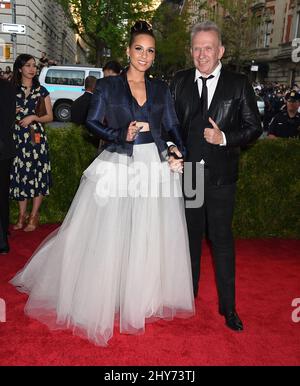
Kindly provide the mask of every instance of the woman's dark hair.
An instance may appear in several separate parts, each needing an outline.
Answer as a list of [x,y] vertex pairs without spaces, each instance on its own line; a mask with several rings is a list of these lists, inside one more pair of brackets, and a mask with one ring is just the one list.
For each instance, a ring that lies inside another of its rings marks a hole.
[[[20,71],[19,71],[28,61],[32,59],[35,61],[35,59],[32,55],[26,54],[20,54],[16,59],[14,63],[13,70],[12,83],[16,86],[21,86],[22,82],[22,75]],[[40,85],[37,74],[33,79],[33,86],[37,87],[38,86]]]
[[136,36],[143,34],[149,35],[155,39],[155,38],[152,27],[148,22],[142,20],[138,20],[140,21],[135,22],[135,24],[131,27],[130,34],[129,46],[131,46],[133,43]]
[[103,71],[107,70],[111,70],[112,71],[116,74],[120,74],[122,70],[122,68],[120,64],[116,61],[112,60],[106,63],[103,68]]

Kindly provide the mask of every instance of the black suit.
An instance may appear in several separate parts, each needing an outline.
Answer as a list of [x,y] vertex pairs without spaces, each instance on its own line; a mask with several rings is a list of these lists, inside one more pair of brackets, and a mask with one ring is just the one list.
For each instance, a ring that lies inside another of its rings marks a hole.
[[92,93],[88,92],[85,92],[85,93],[75,100],[72,105],[71,110],[71,122],[81,125],[85,124],[92,96]]
[[[212,246],[219,298],[219,308],[222,313],[231,312],[235,307],[235,260],[234,243],[232,231],[232,223],[238,167],[240,147],[256,139],[262,133],[259,115],[253,90],[246,77],[240,74],[232,73],[222,69],[218,82],[207,116],[203,117],[199,111],[199,94],[195,77],[195,68],[177,72],[171,86],[171,90],[174,98],[177,115],[181,124],[183,141],[187,149],[187,160],[195,164],[203,159],[205,163],[204,178],[204,205],[200,208],[186,209],[186,214],[189,237],[193,277],[194,292],[197,296],[200,271],[201,241],[206,227]],[[211,127],[207,117],[211,117],[225,134],[227,142],[226,146],[208,144],[204,138],[204,128]]]
[[7,234],[9,222],[9,181],[11,162],[15,154],[15,145],[13,139],[13,131],[16,113],[16,95],[15,88],[8,82],[0,79],[0,154],[0,250],[7,246]]

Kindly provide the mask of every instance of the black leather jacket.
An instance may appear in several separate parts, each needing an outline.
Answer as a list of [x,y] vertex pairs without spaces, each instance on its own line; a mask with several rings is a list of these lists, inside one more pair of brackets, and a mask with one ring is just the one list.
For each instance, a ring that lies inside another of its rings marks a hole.
[[[261,123],[254,92],[246,76],[240,74],[228,72],[222,68],[220,76],[214,96],[210,106],[208,114],[225,134],[227,142],[227,146],[212,145],[213,163],[210,171],[211,177],[216,184],[226,184],[236,182],[238,175],[238,160],[241,146],[244,146],[258,138],[262,132]],[[192,116],[191,112],[193,104],[193,95],[192,91],[195,78],[195,68],[179,71],[175,76],[171,86],[171,90],[175,103],[176,112],[182,129],[181,136],[185,144],[188,137]]]

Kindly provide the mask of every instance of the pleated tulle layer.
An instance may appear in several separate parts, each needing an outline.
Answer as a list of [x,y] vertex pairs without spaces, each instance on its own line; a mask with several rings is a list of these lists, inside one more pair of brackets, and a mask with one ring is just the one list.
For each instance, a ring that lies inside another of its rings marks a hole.
[[97,345],[106,345],[113,334],[114,325],[118,325],[122,333],[138,334],[144,331],[146,322],[159,318],[188,317],[194,315],[194,304],[188,243],[183,202],[178,175],[170,172],[167,163],[160,163],[155,144],[135,145],[133,157],[122,156],[105,150],[84,172],[80,185],[71,206],[61,227],[52,233],[40,246],[26,265],[11,281],[20,291],[28,293],[29,297],[25,307],[26,314],[46,324],[52,329],[71,328],[75,334],[85,337]]

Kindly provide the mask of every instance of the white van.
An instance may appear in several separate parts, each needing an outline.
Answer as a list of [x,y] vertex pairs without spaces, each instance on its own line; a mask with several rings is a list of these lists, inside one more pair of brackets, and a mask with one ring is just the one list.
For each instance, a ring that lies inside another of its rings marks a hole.
[[74,100],[84,93],[84,84],[86,76],[94,76],[98,79],[103,77],[103,73],[102,68],[85,67],[77,66],[70,66],[64,65],[62,66],[56,66],[44,67],[41,72],[39,78],[40,84],[46,88],[49,91],[53,109],[54,119],[58,121],[65,122],[69,121],[71,116],[71,106]]

